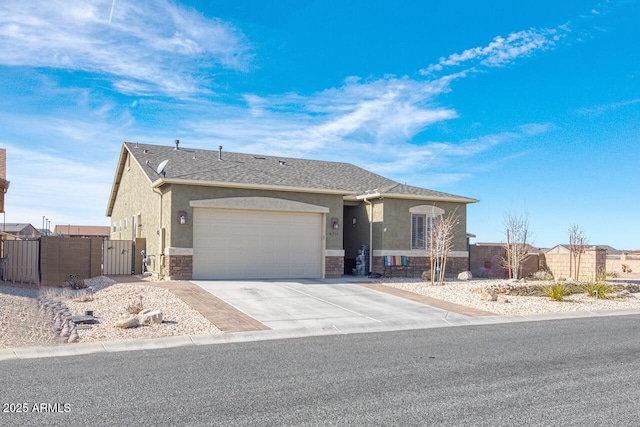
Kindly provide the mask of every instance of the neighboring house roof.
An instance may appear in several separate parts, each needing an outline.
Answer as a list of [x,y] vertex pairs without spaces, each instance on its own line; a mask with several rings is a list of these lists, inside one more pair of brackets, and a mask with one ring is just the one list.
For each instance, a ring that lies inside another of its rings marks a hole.
[[72,237],[78,236],[89,237],[108,237],[110,234],[110,226],[94,226],[72,225],[56,225],[54,229],[54,235],[62,235]]
[[[209,185],[244,188],[276,189],[281,190],[332,193],[354,198],[395,197],[474,203],[478,200],[460,196],[402,184],[348,163],[304,159],[207,150],[192,149],[124,142],[115,178],[107,211],[107,217],[111,212],[128,152],[143,170],[153,187],[159,187],[166,183],[197,185]],[[159,174],[156,169],[164,160],[168,160],[163,172]]]
[[28,235],[39,234],[38,230],[29,223],[6,223],[1,226],[4,232],[15,235]]
[[[605,249],[607,255],[619,255],[623,252],[614,248],[609,245],[598,245],[584,244],[585,248],[591,248],[595,247],[599,249]],[[570,252],[570,244],[560,244],[544,251],[546,253],[554,252],[557,253],[566,253]]]

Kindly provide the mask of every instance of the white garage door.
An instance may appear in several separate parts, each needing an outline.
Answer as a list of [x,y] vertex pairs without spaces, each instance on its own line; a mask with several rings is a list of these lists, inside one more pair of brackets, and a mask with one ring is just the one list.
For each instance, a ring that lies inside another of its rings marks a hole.
[[281,212],[267,211],[245,211],[229,209],[217,209],[195,208],[194,216],[193,278],[198,279],[254,279],[277,278],[322,278],[322,214],[314,213]]

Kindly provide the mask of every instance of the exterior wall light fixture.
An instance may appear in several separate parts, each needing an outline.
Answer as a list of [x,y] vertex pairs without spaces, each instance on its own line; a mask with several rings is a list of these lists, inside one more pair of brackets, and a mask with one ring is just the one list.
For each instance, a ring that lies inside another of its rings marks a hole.
[[331,227],[334,229],[339,229],[339,222],[338,218],[334,218],[336,217],[332,218],[331,219]]

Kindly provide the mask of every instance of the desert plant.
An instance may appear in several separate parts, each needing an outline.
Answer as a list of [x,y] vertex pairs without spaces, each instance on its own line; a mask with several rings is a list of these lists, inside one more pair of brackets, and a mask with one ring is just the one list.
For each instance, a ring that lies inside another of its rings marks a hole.
[[593,297],[597,299],[609,299],[611,295],[616,290],[610,285],[605,282],[593,281],[595,282],[586,283],[581,286],[583,290],[588,296]]
[[574,224],[570,227],[569,232],[570,268],[570,276],[576,280],[579,280],[581,257],[584,252],[587,241],[584,231],[582,228]]
[[615,293],[619,290],[616,286],[607,283],[607,276],[605,272],[601,272],[597,274],[595,281],[586,283],[581,286],[583,291],[589,296],[596,298],[604,299],[608,299]]
[[454,231],[459,222],[459,218],[455,210],[451,215],[436,218],[433,222],[430,231],[430,240],[429,251],[431,278],[431,285],[436,283],[443,286],[447,263],[447,257],[453,246]]
[[78,290],[81,289],[87,288],[87,286],[85,283],[84,279],[82,279],[77,275],[70,275],[69,277],[68,286],[72,289]]
[[528,240],[530,236],[528,217],[526,214],[506,213],[503,221],[506,237],[506,245],[505,243],[506,258],[502,264],[508,269],[509,278],[520,278],[520,269],[522,264],[528,256]]
[[142,296],[140,296],[140,300],[137,302],[131,303],[125,307],[126,312],[137,315],[139,313],[144,309],[142,300]]
[[553,283],[553,284],[542,286],[540,288],[541,293],[546,296],[555,301],[563,301],[564,297],[571,294],[571,290],[569,286],[563,283]]

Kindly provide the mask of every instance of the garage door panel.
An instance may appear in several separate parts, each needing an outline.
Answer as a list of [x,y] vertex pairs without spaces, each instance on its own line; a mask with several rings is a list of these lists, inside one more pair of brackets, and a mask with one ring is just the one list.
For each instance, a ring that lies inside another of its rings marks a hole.
[[194,213],[194,255],[193,264],[194,278],[205,279],[254,278],[317,278],[322,276],[322,215],[315,213],[267,212],[195,208]]

